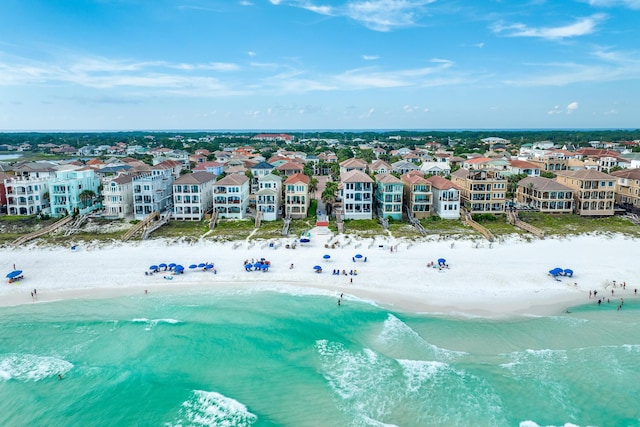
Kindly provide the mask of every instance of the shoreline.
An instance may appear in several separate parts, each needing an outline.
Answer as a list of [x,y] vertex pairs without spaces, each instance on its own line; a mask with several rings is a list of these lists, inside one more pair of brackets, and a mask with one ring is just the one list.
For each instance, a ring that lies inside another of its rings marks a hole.
[[[15,260],[16,268],[23,270],[25,278],[17,285],[3,284],[0,288],[0,308],[34,303],[30,295],[32,289],[38,289],[38,303],[75,299],[101,299],[144,294],[145,288],[151,294],[221,291],[248,291],[308,292],[330,296],[342,293],[395,311],[425,314],[435,313],[458,317],[506,318],[527,315],[559,315],[569,307],[589,303],[589,291],[598,290],[600,296],[614,288],[617,293],[613,298],[634,296],[636,285],[630,281],[640,276],[640,266],[634,265],[632,256],[640,240],[622,236],[578,236],[570,238],[538,240],[509,239],[491,244],[475,240],[442,240],[423,242],[404,241],[391,238],[355,239],[351,236],[312,235],[309,243],[290,250],[284,247],[294,239],[274,239],[262,242],[240,242],[179,244],[156,240],[113,245],[79,247],[77,251],[61,247],[0,248],[1,267],[9,273]],[[147,276],[143,274],[151,264],[175,262],[187,266],[191,263],[214,262],[217,274],[196,269],[187,271],[170,281],[163,279],[164,271]],[[263,257],[272,263],[267,273],[258,271],[246,272],[242,263]],[[554,280],[547,272],[556,266],[575,270],[575,277]],[[426,266],[441,257],[447,259],[448,268],[439,269]],[[336,249],[324,248],[329,239],[340,242]],[[619,284],[628,282],[626,289],[612,287],[613,279]],[[330,274],[336,269],[347,272],[347,276]],[[312,268],[318,264],[324,271],[318,275]],[[348,275],[351,269],[357,269],[357,275]],[[354,261],[356,253],[364,256]]]

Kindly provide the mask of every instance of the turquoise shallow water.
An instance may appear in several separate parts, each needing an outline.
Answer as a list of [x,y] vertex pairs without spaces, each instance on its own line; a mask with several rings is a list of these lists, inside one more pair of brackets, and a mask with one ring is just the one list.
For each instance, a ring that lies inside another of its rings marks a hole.
[[561,316],[499,321],[482,319],[457,319],[393,312],[359,301],[345,300],[340,308],[333,297],[262,292],[237,294],[212,292],[207,294],[138,296],[105,300],[68,301],[0,309],[0,424],[4,426],[513,426],[558,425],[640,426],[640,303],[640,298],[628,300],[619,312],[615,304],[580,306]]

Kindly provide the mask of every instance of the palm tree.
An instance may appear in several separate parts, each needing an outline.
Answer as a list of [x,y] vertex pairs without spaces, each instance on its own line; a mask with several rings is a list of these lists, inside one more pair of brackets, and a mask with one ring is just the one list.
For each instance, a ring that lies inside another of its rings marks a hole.
[[79,194],[79,198],[81,201],[83,205],[83,207],[87,207],[91,205],[91,203],[87,203],[94,200],[97,196],[95,192],[91,190],[84,190]]

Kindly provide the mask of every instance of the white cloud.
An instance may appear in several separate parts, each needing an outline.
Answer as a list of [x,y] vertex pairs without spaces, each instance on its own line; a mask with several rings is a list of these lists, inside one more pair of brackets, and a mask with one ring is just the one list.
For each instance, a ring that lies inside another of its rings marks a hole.
[[374,113],[375,112],[375,108],[372,107],[363,114],[362,114],[358,117],[362,119],[367,119],[371,117]]
[[238,3],[242,6],[254,6],[252,5],[254,4],[249,1],[243,0]]
[[407,113],[412,113],[418,110],[420,108],[417,106],[404,105],[403,110]]
[[578,102],[576,102],[574,101],[569,104],[566,109],[567,114],[571,114],[578,109]]
[[247,54],[247,55],[251,57],[255,57],[257,55],[256,53],[252,51],[248,51]]
[[627,7],[631,9],[640,9],[640,0],[586,0],[591,6],[606,7],[617,7],[615,6]]
[[556,105],[550,110],[549,110],[547,114],[550,115],[562,114],[563,112],[558,105]]
[[367,61],[380,59],[380,56],[376,55],[364,55],[363,54],[362,59],[367,60]]
[[417,25],[418,21],[425,13],[425,6],[437,0],[349,0],[338,6],[319,5],[307,0],[268,0],[275,5],[287,5],[308,10],[315,13],[328,16],[341,16],[349,18],[374,31],[386,32],[394,29],[410,27]]
[[502,33],[508,37],[536,37],[546,39],[555,40],[580,36],[586,35],[595,32],[597,25],[607,17],[603,14],[595,14],[589,17],[580,18],[571,24],[555,27],[530,27],[524,24],[518,23],[506,25],[502,23],[494,24],[490,29],[496,33]]

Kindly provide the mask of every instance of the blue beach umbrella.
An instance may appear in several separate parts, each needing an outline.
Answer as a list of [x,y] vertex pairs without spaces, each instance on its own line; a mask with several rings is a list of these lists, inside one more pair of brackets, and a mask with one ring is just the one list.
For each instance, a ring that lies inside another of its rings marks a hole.
[[156,265],[152,265],[148,268],[151,270],[157,270],[158,268],[158,266]]
[[214,265],[212,264],[206,264],[204,268],[206,269],[210,269],[214,268]]
[[176,265],[175,267],[175,271],[178,272],[184,271],[184,267],[181,265]]
[[169,265],[168,263],[168,268],[172,269],[176,267],[176,264],[174,263],[170,263]]
[[360,254],[356,254],[355,257],[357,259],[359,259],[363,257],[364,256]]
[[24,272],[21,270],[16,270],[11,272],[6,275],[7,278],[12,279],[17,277],[21,275]]
[[574,273],[573,270],[569,269],[564,269],[563,273],[567,276],[572,277],[573,273]]
[[200,263],[199,262],[198,267],[201,268],[205,267],[206,264],[204,263]]
[[321,266],[317,265],[312,268],[315,270],[321,270],[322,268]]
[[438,264],[444,264],[446,263],[446,259],[442,258],[441,258],[437,260]]
[[160,268],[164,268],[167,267],[167,264],[165,263],[161,263],[158,265]]
[[189,269],[196,269],[198,266],[195,264],[191,264],[189,267]]
[[323,254],[323,259],[327,260],[330,259],[330,255],[326,254],[324,256]]
[[309,243],[310,241],[310,239],[306,238],[301,238],[300,241],[302,243]]
[[244,266],[247,270],[252,268],[253,266],[253,264],[249,263],[245,264]]

